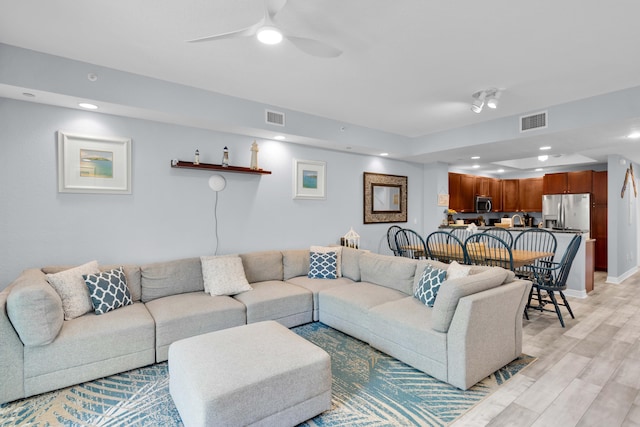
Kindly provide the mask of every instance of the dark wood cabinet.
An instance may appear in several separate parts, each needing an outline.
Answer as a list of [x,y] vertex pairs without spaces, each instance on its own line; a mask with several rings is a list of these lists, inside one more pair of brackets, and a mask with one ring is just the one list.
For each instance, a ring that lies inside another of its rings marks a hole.
[[455,173],[449,173],[448,177],[449,183],[449,193],[450,197],[449,202],[449,208],[457,211],[458,212],[474,212],[475,208],[475,176]]
[[527,212],[542,212],[543,177],[538,177],[536,178],[519,179],[519,196],[518,211]]
[[490,178],[489,185],[489,194],[492,198],[492,210],[496,212],[500,212],[503,210],[502,197],[503,193],[502,186],[502,180],[494,178]]
[[507,179],[502,181],[502,190],[503,194],[502,201],[503,205],[502,207],[504,212],[517,212],[519,205],[519,184],[520,180],[516,179]]
[[595,239],[594,250],[595,254],[594,258],[595,270],[606,271],[608,267],[608,227],[607,223],[608,219],[608,214],[607,171],[593,172],[591,220],[591,231],[590,229],[591,238]]
[[590,193],[592,190],[593,171],[589,170],[579,171],[548,174],[545,174],[543,178],[543,194],[567,194]]

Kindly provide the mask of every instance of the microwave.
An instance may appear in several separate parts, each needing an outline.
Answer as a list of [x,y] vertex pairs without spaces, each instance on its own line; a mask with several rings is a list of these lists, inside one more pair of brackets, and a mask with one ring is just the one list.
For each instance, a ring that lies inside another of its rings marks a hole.
[[489,196],[476,196],[475,207],[475,212],[480,213],[492,212],[492,198]]

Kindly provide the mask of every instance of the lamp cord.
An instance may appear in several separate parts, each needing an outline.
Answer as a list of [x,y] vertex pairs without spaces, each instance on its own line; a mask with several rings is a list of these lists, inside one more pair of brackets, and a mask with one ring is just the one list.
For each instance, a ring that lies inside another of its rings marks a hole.
[[214,212],[214,223],[215,221],[214,230],[216,243],[215,244],[214,255],[217,255],[219,241],[218,232],[218,226],[217,211],[218,197],[218,193],[219,192],[215,191]]

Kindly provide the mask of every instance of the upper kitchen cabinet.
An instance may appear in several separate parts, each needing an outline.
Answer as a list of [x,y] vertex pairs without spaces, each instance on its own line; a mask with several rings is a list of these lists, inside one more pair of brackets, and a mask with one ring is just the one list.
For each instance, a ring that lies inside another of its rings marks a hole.
[[514,212],[519,210],[519,199],[520,195],[519,188],[519,184],[521,180],[517,179],[503,179],[502,182],[502,190],[503,194],[502,201],[503,205],[502,207],[502,211],[507,212]]
[[517,210],[525,212],[542,212],[543,181],[543,177],[520,179],[519,182],[519,202]]
[[475,208],[475,176],[455,173],[448,173],[449,183],[449,193],[450,197],[449,204],[449,208],[457,211],[458,212],[474,212]]
[[545,174],[543,180],[543,194],[567,194],[590,193],[592,190],[593,171],[589,170],[579,171],[549,174]]
[[489,178],[489,194],[492,198],[492,211],[499,212],[503,210],[503,205],[502,201],[503,195],[503,187],[502,180],[494,178]]

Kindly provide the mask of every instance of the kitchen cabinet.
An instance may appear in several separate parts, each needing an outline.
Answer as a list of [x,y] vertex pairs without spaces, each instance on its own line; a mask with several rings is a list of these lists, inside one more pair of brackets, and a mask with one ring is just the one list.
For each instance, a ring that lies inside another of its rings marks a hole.
[[607,236],[608,232],[608,216],[607,171],[600,171],[593,173],[591,220],[591,225],[590,236],[595,239],[594,252],[594,258],[595,270],[606,271],[608,264],[608,256],[607,252],[608,240]]
[[519,190],[518,207],[517,211],[528,212],[542,212],[543,181],[543,177],[532,178],[520,179],[518,186]]
[[449,193],[450,197],[449,204],[449,208],[457,211],[458,212],[475,212],[475,176],[455,173],[449,173]]
[[587,239],[585,243],[585,291],[588,293],[594,290],[594,255],[595,241],[592,239]]
[[589,170],[579,171],[548,174],[545,174],[543,178],[543,194],[567,194],[590,193],[592,190],[593,171]]
[[519,203],[519,184],[520,180],[516,179],[506,179],[502,181],[502,190],[503,194],[502,201],[502,211],[507,212],[514,212],[518,211]]
[[502,180],[493,178],[490,178],[489,185],[489,194],[492,198],[492,210],[496,212],[501,212],[503,209],[502,197],[503,193],[502,186]]

